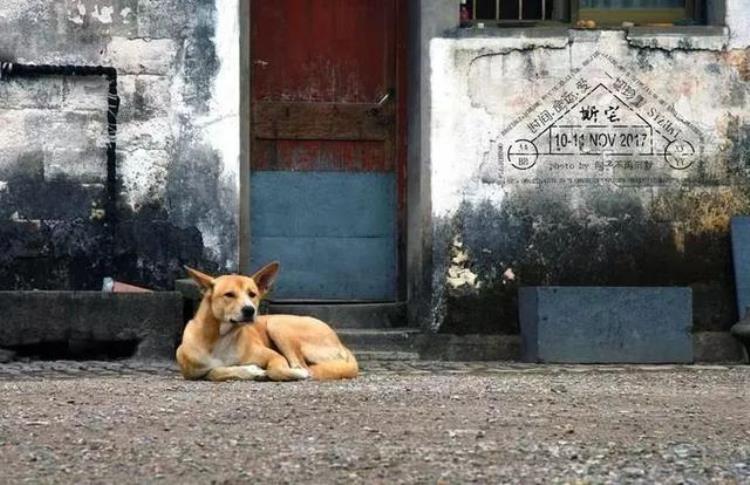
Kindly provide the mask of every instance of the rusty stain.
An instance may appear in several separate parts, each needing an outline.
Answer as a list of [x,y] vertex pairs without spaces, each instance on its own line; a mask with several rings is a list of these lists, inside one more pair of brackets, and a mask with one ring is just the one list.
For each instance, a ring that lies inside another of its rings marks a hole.
[[737,70],[741,80],[746,82],[750,81],[750,49],[738,50],[730,50],[723,54],[725,61],[731,66]]
[[684,247],[684,238],[686,234],[721,233],[728,231],[730,220],[733,215],[744,213],[750,208],[750,200],[746,193],[736,188],[720,188],[709,190],[697,190],[676,194],[671,192],[662,194],[655,199],[651,208],[653,216],[658,220],[681,221],[674,226],[679,228],[675,232],[675,244],[679,247]]

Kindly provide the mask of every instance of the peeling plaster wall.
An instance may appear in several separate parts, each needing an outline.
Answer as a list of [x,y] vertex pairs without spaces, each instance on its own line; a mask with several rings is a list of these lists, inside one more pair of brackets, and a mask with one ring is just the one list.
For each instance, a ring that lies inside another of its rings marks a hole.
[[82,76],[11,77],[0,84],[0,289],[98,289],[105,275],[155,288],[169,288],[185,263],[214,271],[238,270],[239,166],[239,33],[237,0],[72,0],[51,2],[46,0],[0,0],[0,60],[28,64],[109,66],[116,69],[120,107],[117,119],[117,189],[116,214],[106,214],[107,81],[104,77]]
[[[458,32],[455,37],[431,40],[431,167],[433,231],[433,328],[452,333],[517,333],[517,288],[528,285],[681,285],[693,287],[696,330],[726,330],[737,320],[728,230],[729,216],[750,212],[750,57],[747,15],[736,2],[728,2],[728,23],[738,29],[715,29],[671,35],[650,31],[497,30],[496,34]],[[564,134],[570,140],[566,146],[556,144]],[[596,144],[611,135],[613,145]],[[591,106],[598,110],[598,121],[591,118]]]

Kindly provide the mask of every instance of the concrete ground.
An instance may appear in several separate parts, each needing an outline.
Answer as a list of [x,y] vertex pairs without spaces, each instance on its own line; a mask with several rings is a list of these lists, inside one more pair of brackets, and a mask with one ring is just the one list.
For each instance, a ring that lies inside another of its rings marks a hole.
[[546,367],[500,364],[415,363],[371,364],[358,380],[331,383],[185,382],[166,364],[49,362],[0,364],[0,482],[5,483],[370,483],[723,483],[750,483],[750,367]]

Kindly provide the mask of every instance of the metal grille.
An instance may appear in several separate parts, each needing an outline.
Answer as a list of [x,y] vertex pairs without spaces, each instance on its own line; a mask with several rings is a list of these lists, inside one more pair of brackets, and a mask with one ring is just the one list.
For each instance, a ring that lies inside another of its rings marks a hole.
[[501,22],[526,21],[537,21],[549,19],[548,5],[548,0],[466,0],[464,6],[471,11],[468,12],[469,18],[473,21],[481,21],[485,20]]

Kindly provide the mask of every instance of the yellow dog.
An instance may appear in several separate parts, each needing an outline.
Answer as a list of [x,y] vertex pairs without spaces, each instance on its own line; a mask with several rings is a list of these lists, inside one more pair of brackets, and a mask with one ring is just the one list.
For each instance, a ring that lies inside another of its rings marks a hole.
[[183,376],[187,379],[205,379],[220,381],[235,379],[287,381],[312,378],[318,380],[352,378],[358,375],[358,364],[352,352],[343,345],[334,331],[325,323],[314,318],[289,315],[258,315],[259,303],[270,287],[279,269],[279,263],[273,262],[264,267],[251,277],[233,274],[214,278],[192,268],[185,268],[202,289],[203,297],[195,316],[186,326],[176,356]]

